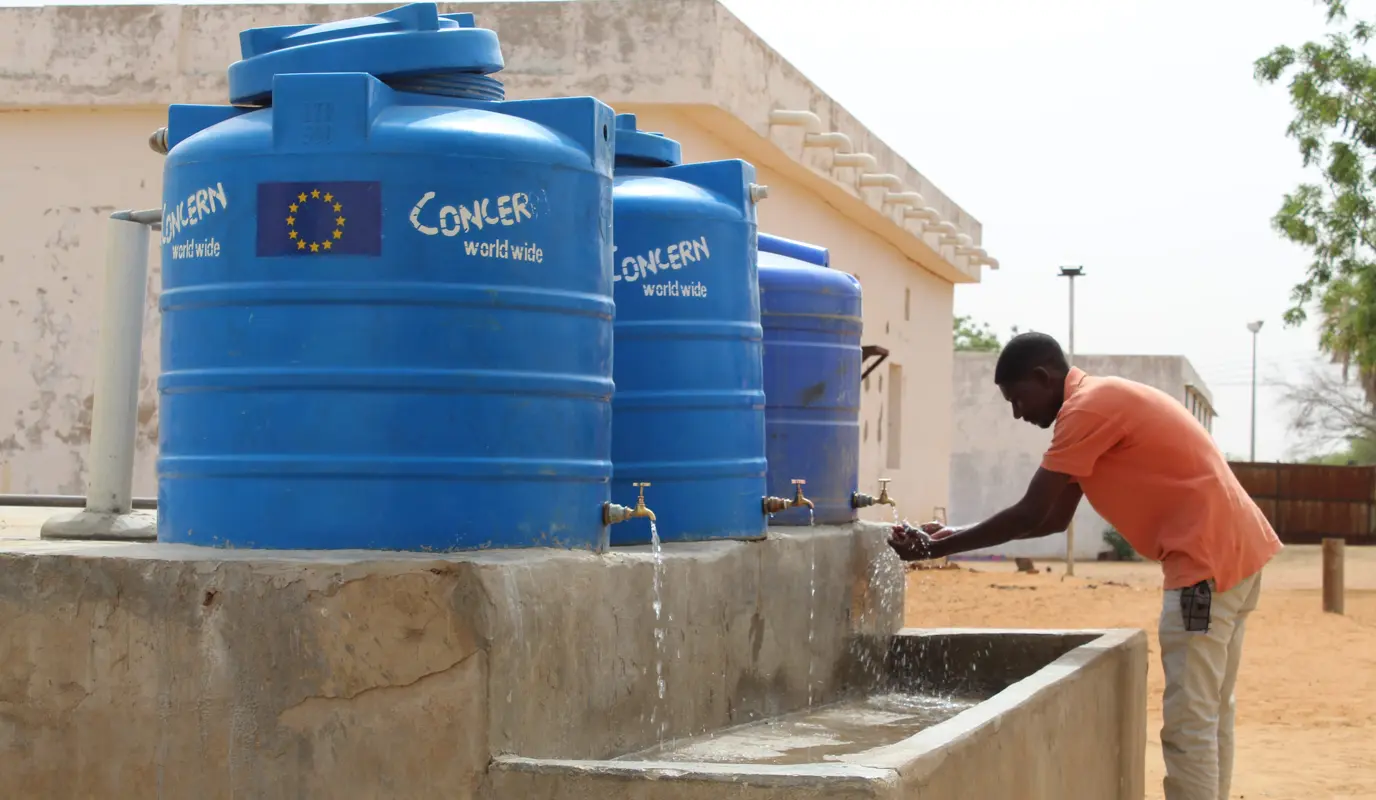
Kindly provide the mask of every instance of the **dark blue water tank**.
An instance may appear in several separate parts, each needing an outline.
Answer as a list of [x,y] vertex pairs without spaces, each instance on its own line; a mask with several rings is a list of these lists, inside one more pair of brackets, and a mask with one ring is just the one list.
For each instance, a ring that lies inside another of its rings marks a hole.
[[[760,233],[758,269],[764,339],[764,363],[769,493],[791,493],[791,478],[806,476],[808,497],[814,501],[816,524],[844,524],[857,518],[851,499],[858,487],[860,432],[862,301],[860,282],[852,276],[829,268],[829,251],[818,247]],[[807,525],[810,519],[805,509],[790,509],[774,516],[774,525]]]
[[159,537],[163,541],[239,547],[443,550],[539,546],[593,548],[603,544],[602,504],[609,498],[612,374],[611,217],[612,111],[591,97],[502,102],[500,49],[494,32],[473,27],[472,14],[440,15],[434,3],[417,3],[359,20],[247,30],[241,36],[243,59],[229,69],[231,102],[271,107],[172,106],[164,189]]
[[[682,165],[679,143],[659,135],[636,131],[634,115],[617,115],[614,203],[615,223],[614,283],[616,306],[612,501],[625,505],[635,501],[634,482],[648,481],[660,537],[665,541],[763,537],[767,528],[761,500],[765,494],[764,409],[758,286],[756,276],[756,215],[752,196],[753,166],[739,159]],[[611,529],[612,545],[649,542],[649,526],[644,520],[632,520]]]

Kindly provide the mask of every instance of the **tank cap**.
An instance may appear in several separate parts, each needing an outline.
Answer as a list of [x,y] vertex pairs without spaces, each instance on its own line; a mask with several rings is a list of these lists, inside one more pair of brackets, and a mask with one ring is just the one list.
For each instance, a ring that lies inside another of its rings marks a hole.
[[484,75],[500,71],[504,65],[496,32],[477,27],[473,13],[440,14],[435,2],[417,2],[365,17],[312,25],[289,25],[247,29],[240,33],[242,59],[228,67],[229,98],[232,104],[256,104],[270,98],[273,79],[278,74],[311,73],[366,72],[380,79],[452,73]]
[[623,164],[633,166],[676,166],[682,163],[681,144],[675,140],[665,137],[662,133],[638,131],[636,121],[636,115],[628,113],[616,115],[615,155],[617,164]]

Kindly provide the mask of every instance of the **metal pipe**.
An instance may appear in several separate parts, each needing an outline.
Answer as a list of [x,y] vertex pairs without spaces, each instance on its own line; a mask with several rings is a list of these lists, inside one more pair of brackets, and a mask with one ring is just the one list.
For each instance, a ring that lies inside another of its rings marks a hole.
[[[87,498],[75,495],[28,495],[6,494],[0,496],[0,507],[37,507],[60,508],[85,508],[87,504]],[[136,497],[131,499],[131,508],[141,510],[157,510],[157,498],[146,498]]]
[[138,388],[149,253],[149,229],[144,221],[134,219],[135,211],[112,215],[107,227],[106,269],[90,449],[90,473],[86,508],[97,513],[121,514],[131,511],[134,449],[137,427]]

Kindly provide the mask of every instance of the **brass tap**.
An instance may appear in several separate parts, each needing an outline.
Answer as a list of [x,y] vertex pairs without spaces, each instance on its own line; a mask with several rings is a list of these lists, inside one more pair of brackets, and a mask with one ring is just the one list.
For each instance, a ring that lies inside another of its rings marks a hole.
[[631,517],[648,517],[652,522],[656,520],[655,514],[646,507],[644,497],[644,489],[652,485],[647,482],[633,483],[633,487],[639,488],[639,492],[635,508],[631,512]]
[[888,494],[888,485],[892,479],[882,478],[877,480],[881,486],[881,493],[874,503],[879,504],[886,504],[896,508],[896,501]]
[[657,520],[654,514],[644,503],[644,488],[649,487],[651,483],[632,483],[633,486],[639,489],[639,493],[635,507],[631,508],[609,502],[603,504],[603,525],[610,525],[615,524],[639,517],[647,518],[653,521]]
[[858,492],[853,493],[852,498],[852,507],[858,509],[880,504],[886,504],[896,508],[896,502],[888,493],[887,486],[891,479],[883,478],[878,480],[881,486],[881,491],[878,497]]
[[806,481],[801,479],[792,479],[792,483],[795,487],[795,494],[793,498],[787,499],[771,496],[762,497],[763,510],[765,514],[771,514],[797,507],[804,506],[811,509],[815,507],[813,502],[804,496],[802,487]]

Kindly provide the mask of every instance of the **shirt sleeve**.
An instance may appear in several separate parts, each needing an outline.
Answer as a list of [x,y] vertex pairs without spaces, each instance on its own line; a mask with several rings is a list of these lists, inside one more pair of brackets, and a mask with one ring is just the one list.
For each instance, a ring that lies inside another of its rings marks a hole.
[[1090,477],[1099,458],[1123,439],[1121,427],[1101,414],[1081,409],[1067,409],[1056,421],[1051,445],[1043,457],[1042,467],[1049,471],[1068,475],[1074,478]]

